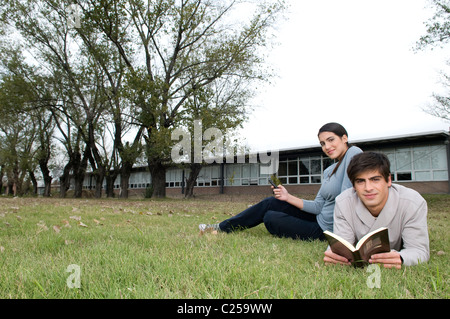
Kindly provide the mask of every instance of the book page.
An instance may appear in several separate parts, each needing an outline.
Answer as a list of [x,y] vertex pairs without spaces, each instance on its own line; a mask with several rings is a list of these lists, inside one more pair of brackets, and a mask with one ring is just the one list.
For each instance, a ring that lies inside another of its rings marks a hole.
[[383,229],[382,231],[378,231],[374,233],[365,240],[362,244],[360,250],[360,255],[363,260],[368,261],[373,254],[381,253],[390,251],[390,245],[389,240],[388,233],[387,229]]
[[[326,234],[327,240],[329,237],[333,237],[331,238],[340,242],[348,248],[349,250],[354,251],[356,250],[356,248],[346,240],[338,235],[328,231],[324,231],[325,236]],[[331,247],[331,242],[330,245]]]
[[378,229],[371,232],[370,232],[361,238],[358,242],[355,248],[357,249],[355,250],[359,250],[362,245],[363,245],[366,240],[374,234],[382,231],[388,228],[384,227],[380,227],[382,228],[378,228]]
[[353,253],[355,251],[355,247],[352,245],[347,241],[341,237],[333,233],[326,231],[324,233],[329,243],[330,247],[331,250],[335,253],[346,258],[351,261],[354,260]]

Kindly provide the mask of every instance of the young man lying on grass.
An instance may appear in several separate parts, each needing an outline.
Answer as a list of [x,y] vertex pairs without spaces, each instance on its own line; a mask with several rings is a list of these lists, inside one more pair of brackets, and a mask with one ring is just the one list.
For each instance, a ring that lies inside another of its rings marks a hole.
[[[387,268],[395,268],[400,269],[402,264],[408,266],[428,261],[430,255],[427,222],[427,203],[418,192],[400,185],[392,184],[390,173],[390,163],[387,157],[383,154],[371,152],[366,152],[354,156],[349,164],[347,172],[353,186],[337,197],[334,213],[334,233],[342,237],[351,243],[355,243],[366,234],[381,227],[388,227],[391,251],[386,253],[373,254],[368,262],[382,264]],[[326,264],[342,264],[347,265],[351,264],[348,259],[335,253],[328,249],[325,253],[324,260]]]

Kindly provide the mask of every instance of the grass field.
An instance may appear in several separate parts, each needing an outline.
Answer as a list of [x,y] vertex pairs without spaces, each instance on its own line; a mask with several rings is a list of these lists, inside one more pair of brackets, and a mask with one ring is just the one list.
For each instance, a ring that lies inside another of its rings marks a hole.
[[429,225],[431,258],[428,263],[399,270],[379,269],[379,289],[369,284],[374,273],[368,272],[368,268],[360,269],[338,266],[325,266],[322,260],[327,244],[319,241],[305,242],[272,237],[262,225],[246,231],[232,234],[199,234],[198,224],[218,222],[258,201],[262,197],[234,196],[199,197],[191,200],[176,199],[156,200],[121,200],[17,198],[0,198],[0,298],[253,298],[449,298],[450,240],[449,231],[450,195],[426,195],[429,206]]

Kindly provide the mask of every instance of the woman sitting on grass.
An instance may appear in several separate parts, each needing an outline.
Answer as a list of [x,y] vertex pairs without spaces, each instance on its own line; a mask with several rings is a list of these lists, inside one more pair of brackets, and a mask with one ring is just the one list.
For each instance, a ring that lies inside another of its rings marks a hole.
[[333,217],[335,198],[346,189],[353,186],[346,173],[348,164],[353,156],[362,152],[360,148],[348,145],[348,134],[344,127],[337,123],[328,123],[321,127],[318,134],[319,141],[323,151],[329,158],[339,160],[323,172],[323,182],[315,200],[304,200],[289,194],[285,187],[279,184],[277,188],[273,187],[274,197],[270,197],[236,215],[218,224],[199,224],[200,231],[215,230],[228,233],[257,226],[263,222],[270,233],[280,237],[289,237],[295,239],[310,240],[317,239],[324,240],[323,230],[333,231]]

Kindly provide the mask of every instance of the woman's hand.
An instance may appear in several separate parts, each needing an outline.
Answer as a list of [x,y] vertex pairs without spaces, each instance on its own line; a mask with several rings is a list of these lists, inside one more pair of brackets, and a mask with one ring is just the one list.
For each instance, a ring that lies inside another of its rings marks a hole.
[[288,192],[284,186],[278,184],[277,188],[272,187],[274,195],[275,198],[280,200],[285,201],[301,210],[303,209],[303,200],[292,195],[288,193]]
[[275,198],[276,198],[283,201],[287,201],[289,198],[289,194],[285,187],[281,185],[278,185],[277,188],[272,187]]

